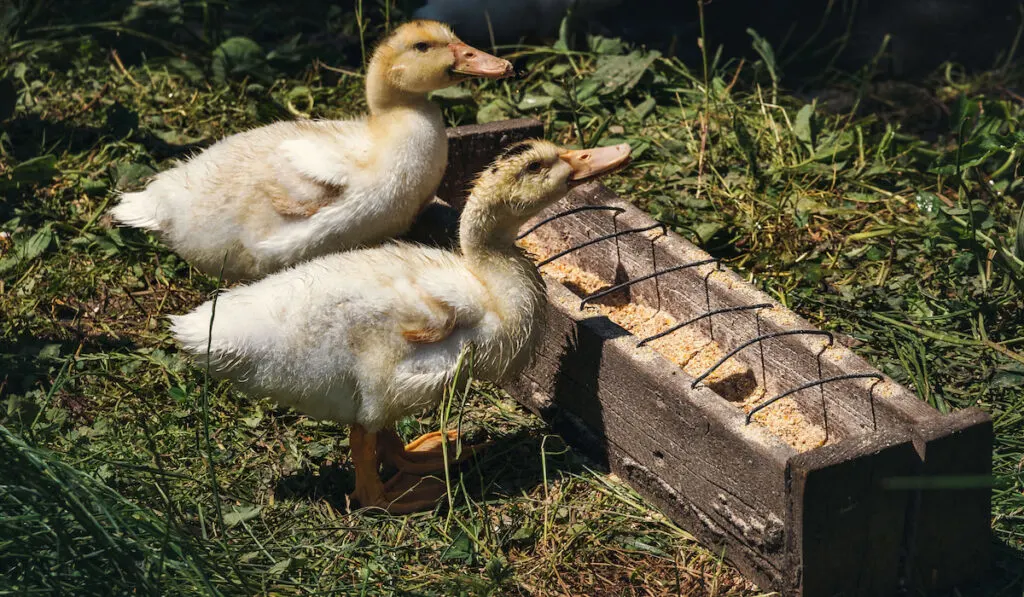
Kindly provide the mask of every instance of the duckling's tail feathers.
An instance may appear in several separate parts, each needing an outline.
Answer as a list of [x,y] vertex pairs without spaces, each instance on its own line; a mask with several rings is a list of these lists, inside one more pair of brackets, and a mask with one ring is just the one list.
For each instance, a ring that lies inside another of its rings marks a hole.
[[165,207],[162,202],[148,191],[143,191],[122,194],[119,203],[109,211],[116,221],[123,225],[155,231],[159,231],[165,229]]
[[210,333],[210,323],[209,319],[211,310],[208,304],[203,304],[193,311],[183,315],[172,315],[167,318],[171,321],[170,330],[172,335],[186,352],[196,355],[206,353],[208,349]]
[[[218,320],[217,324],[213,329],[213,340],[210,339],[211,321],[213,314],[212,301],[208,301],[187,314],[169,316],[171,333],[183,350],[197,357],[199,364],[205,366],[209,354],[209,363],[218,370],[234,369],[243,358],[244,339],[231,336],[228,328],[243,314],[224,313],[218,312],[216,316]],[[230,320],[225,323],[224,318]],[[239,344],[240,339],[243,343]]]

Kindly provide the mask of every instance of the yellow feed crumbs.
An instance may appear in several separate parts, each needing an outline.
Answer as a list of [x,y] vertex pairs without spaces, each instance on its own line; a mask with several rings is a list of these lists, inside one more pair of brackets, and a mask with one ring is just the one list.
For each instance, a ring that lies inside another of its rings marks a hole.
[[[702,333],[699,322],[646,344],[693,377],[698,376],[726,354],[720,346]],[[785,398],[755,415],[753,419],[796,450],[802,452],[822,445],[826,442],[824,430],[806,419],[792,398]],[[585,308],[586,312],[603,315],[638,338],[646,338],[680,323],[671,315],[642,304],[623,302],[625,293],[615,293],[597,302],[588,304]],[[754,372],[736,359],[729,359],[703,382],[728,401],[741,403],[744,413],[748,412],[765,398],[763,388],[757,384]],[[578,295],[585,296],[609,287],[609,283],[592,273],[560,260],[543,266],[540,271],[564,285]],[[517,243],[535,261],[540,261],[555,252],[526,237]]]

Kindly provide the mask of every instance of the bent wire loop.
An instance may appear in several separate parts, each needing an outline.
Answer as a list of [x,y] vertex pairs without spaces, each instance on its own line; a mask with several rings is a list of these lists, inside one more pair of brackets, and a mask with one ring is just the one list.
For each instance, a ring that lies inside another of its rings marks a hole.
[[813,329],[800,329],[796,330],[787,330],[760,335],[745,342],[729,352],[698,377],[694,381],[691,385],[691,389],[695,389],[699,383],[707,377],[730,358],[744,349],[754,344],[771,338],[802,334],[827,336],[829,340],[828,346],[834,345],[834,336],[831,332]]
[[580,311],[589,302],[603,297],[614,292],[640,282],[655,278],[665,274],[680,270],[718,262],[720,261],[714,258],[710,258],[671,267],[627,281],[589,295],[583,298],[580,304]]
[[515,240],[520,240],[532,233],[541,227],[555,220],[577,213],[588,211],[614,211],[617,215],[625,212],[625,209],[621,207],[593,205],[585,205],[564,211],[546,218],[542,220],[517,236]]
[[[749,346],[758,344],[761,349],[762,380],[765,375],[763,340],[794,335],[816,335],[828,337],[828,343],[818,355],[818,371],[819,379],[805,383],[781,393],[759,404],[745,415],[745,424],[749,425],[756,413],[789,396],[812,387],[822,387],[822,406],[824,410],[824,385],[840,381],[856,379],[873,379],[878,380],[868,389],[874,418],[874,386],[885,378],[879,373],[859,373],[845,374],[822,378],[820,358],[823,352],[834,345],[834,335],[829,331],[810,329],[786,330],[764,334],[760,333],[760,313],[756,312],[758,336],[746,341],[730,351],[695,379],[691,385],[693,389],[728,360]],[[721,261],[716,258],[708,258],[655,271],[649,274],[620,283],[583,297],[578,308],[582,311],[588,303],[641,282],[657,278],[668,273],[715,263],[716,268],[705,277],[705,295],[708,311],[641,340],[635,346],[641,347],[654,340],[664,337],[698,321],[708,319],[710,325],[712,316],[725,313],[773,308],[772,302],[710,309],[710,291],[707,278],[715,271],[721,271]],[[665,224],[657,223],[650,226],[617,231],[594,238],[558,253],[538,263],[536,267],[541,267],[569,254],[602,241],[626,235],[661,228],[664,235],[668,232]],[[625,211],[623,207],[595,205],[585,205],[566,210],[542,220],[517,236],[516,240],[522,239],[543,226],[563,217],[586,211],[611,211],[617,216]],[[825,416],[826,442],[828,435],[826,410]]]
[[639,228],[634,228],[615,232],[600,236],[560,252],[538,263],[537,268],[541,267],[555,260],[586,247],[608,239],[616,238],[624,235],[648,231],[657,228],[661,228],[663,232],[667,234],[667,229],[664,224],[658,223],[653,225]]
[[[884,379],[882,375],[877,373],[854,373],[835,376],[808,382],[778,395],[760,404],[747,413],[745,423],[749,425],[754,414],[776,402],[790,395],[809,388],[829,383],[845,380],[867,378],[872,378],[881,381]],[[869,390],[873,394],[874,387],[874,383]]]
[[771,303],[759,303],[757,304],[729,307],[722,308],[709,311],[657,333],[640,340],[637,344],[638,348],[651,341],[668,335],[684,327],[701,320],[718,314],[774,307]]

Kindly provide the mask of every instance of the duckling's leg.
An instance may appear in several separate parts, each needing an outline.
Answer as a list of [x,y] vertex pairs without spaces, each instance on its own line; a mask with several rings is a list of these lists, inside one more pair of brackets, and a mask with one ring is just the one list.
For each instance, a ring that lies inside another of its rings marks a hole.
[[351,455],[356,476],[355,488],[351,496],[364,507],[386,504],[384,487],[379,475],[377,451],[377,434],[368,432],[360,425],[350,425],[350,445]]
[[455,443],[459,438],[458,432],[453,430],[445,433],[433,432],[422,435],[408,444],[404,444],[393,428],[379,432],[380,455],[381,460],[405,473],[416,474],[428,474],[445,470],[445,461],[442,443],[447,440],[449,444],[448,463],[458,463],[465,460],[483,446],[463,446],[460,454],[456,458],[455,451]]
[[350,447],[356,475],[356,486],[351,496],[363,507],[376,507],[384,509],[393,514],[400,514],[433,508],[441,496],[445,494],[444,484],[432,479],[411,479],[400,473],[385,486],[379,477],[378,442],[378,433],[368,433],[361,425],[350,425]]

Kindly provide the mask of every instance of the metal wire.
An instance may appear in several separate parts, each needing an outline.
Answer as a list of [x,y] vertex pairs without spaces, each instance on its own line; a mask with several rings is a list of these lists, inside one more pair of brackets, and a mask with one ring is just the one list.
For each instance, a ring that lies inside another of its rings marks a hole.
[[[824,390],[824,384],[845,380],[869,378],[879,380],[868,389],[873,423],[875,418],[874,405],[874,386],[885,378],[877,373],[854,373],[822,378],[821,356],[827,348],[834,345],[834,337],[831,332],[811,329],[790,330],[761,334],[760,311],[755,313],[757,336],[747,341],[730,351],[694,380],[690,387],[694,388],[733,356],[755,343],[759,345],[763,384],[767,387],[763,340],[792,335],[819,335],[828,337],[828,344],[817,354],[818,368],[818,379],[788,390],[756,406],[745,416],[745,424],[749,425],[755,414],[782,399],[796,393],[816,386],[821,388],[821,397],[827,442],[828,436],[827,412]],[[707,319],[712,340],[714,339],[712,323],[714,315],[734,312],[772,308],[773,303],[766,303],[711,309],[708,280],[711,274],[722,269],[719,259],[711,258],[674,266],[660,270],[656,270],[656,255],[652,255],[655,272],[617,284],[584,297],[579,304],[581,312],[588,303],[643,281],[654,279],[656,284],[660,275],[713,263],[717,267],[704,277],[706,311],[700,315],[640,340],[636,346],[641,347],[652,341],[668,335],[696,322]],[[538,268],[569,254],[602,241],[626,235],[661,228],[663,233],[667,235],[667,227],[660,223],[645,227],[616,231],[587,241],[556,254],[538,263]],[[616,216],[627,211],[622,207],[594,205],[584,205],[561,212],[542,220],[517,236],[517,240],[524,238],[541,227],[563,217],[586,211],[613,211]],[[660,288],[657,292],[660,306]]]
[[774,305],[770,303],[758,303],[760,304],[729,307],[709,311],[650,336],[647,337],[638,342],[637,347],[640,347],[653,340],[663,337],[676,331],[686,326],[701,320],[718,314],[748,310],[766,308],[770,308]]
[[544,219],[517,236],[515,240],[519,240],[535,231],[539,228],[553,221],[566,216],[581,212],[598,210],[605,211],[613,211],[617,214],[623,213],[627,210],[621,207],[594,205],[585,205],[564,211]]
[[664,274],[688,268],[695,267],[712,263],[718,263],[718,259],[711,258],[671,267],[621,283],[604,290],[594,293],[583,298],[580,304],[580,311],[589,302],[603,297],[616,291],[646,280],[660,276]]
[[[877,373],[856,373],[835,376],[806,383],[782,393],[760,404],[749,412],[746,416],[746,424],[750,424],[752,418],[755,413],[788,396],[803,390],[828,383],[845,380],[867,378],[873,378],[880,381],[884,379],[882,375]],[[868,390],[873,393],[874,385]]]
[[811,329],[802,329],[800,330],[788,330],[761,335],[747,341],[732,350],[724,356],[698,377],[694,381],[691,385],[691,389],[696,388],[699,383],[730,358],[749,346],[767,339],[778,337],[801,334],[812,335],[821,335],[829,337],[829,346],[834,345],[834,336],[831,332]]
[[[721,262],[716,263],[716,268],[706,274],[703,278],[705,294],[705,307],[707,312],[711,311],[709,279],[713,274],[722,269]],[[708,318],[708,333],[711,340],[714,341],[714,336],[713,319]]]
[[667,235],[667,227],[663,224],[659,223],[647,227],[628,229],[611,233],[589,240],[583,243],[558,253],[538,263],[537,268],[541,267],[557,259],[586,247],[602,241],[633,233],[645,232],[657,228],[661,228]]

